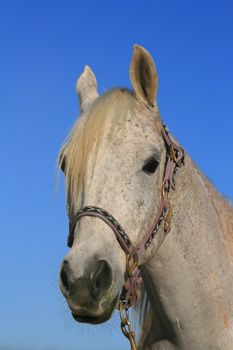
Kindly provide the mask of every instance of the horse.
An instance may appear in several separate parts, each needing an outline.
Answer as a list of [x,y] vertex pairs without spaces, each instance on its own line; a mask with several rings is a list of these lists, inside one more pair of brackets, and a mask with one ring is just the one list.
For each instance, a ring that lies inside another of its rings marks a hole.
[[[70,249],[61,264],[59,279],[60,288],[76,321],[94,324],[99,324],[110,319],[114,309],[119,307],[121,312],[121,328],[130,341],[131,349],[146,350],[233,350],[233,208],[217,191],[165,127],[161,118],[156,100],[158,85],[158,76],[155,64],[149,52],[139,45],[135,45],[130,66],[130,78],[133,91],[123,88],[115,88],[99,96],[97,89],[97,82],[93,72],[87,65],[77,82],[76,87],[79,98],[81,114],[61,148],[58,163],[65,175],[67,211],[70,223],[68,242]],[[140,311],[140,330],[137,345],[128,312],[130,306]]]

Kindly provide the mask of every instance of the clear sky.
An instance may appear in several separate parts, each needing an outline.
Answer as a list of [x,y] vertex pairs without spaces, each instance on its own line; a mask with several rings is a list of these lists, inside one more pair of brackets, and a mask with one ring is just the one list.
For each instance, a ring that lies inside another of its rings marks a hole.
[[149,50],[156,62],[160,82],[158,99],[162,116],[171,130],[205,173],[225,196],[233,198],[232,174],[233,86],[233,2],[224,0],[164,0],[70,1],[50,0],[32,1],[0,0],[0,141],[1,145],[0,276],[0,350],[74,350],[109,349],[116,350],[129,348],[119,330],[118,315],[110,323],[98,327],[82,326],[72,320],[58,288],[58,277],[59,263],[66,252],[67,222],[65,207],[63,179],[56,195],[56,158],[61,144],[78,114],[77,98],[75,94],[75,82],[85,64],[89,64],[96,74],[100,93],[114,86],[130,86],[128,70],[134,42],[140,44]]

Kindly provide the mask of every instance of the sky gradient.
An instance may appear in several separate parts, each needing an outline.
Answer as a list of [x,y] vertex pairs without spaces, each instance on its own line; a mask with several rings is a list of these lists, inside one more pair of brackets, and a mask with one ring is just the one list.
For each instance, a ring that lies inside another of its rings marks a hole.
[[1,277],[0,300],[0,350],[86,350],[129,349],[128,345],[121,334],[117,314],[110,323],[96,327],[76,324],[72,319],[58,288],[58,274],[60,261],[67,251],[66,243],[68,223],[66,215],[64,188],[62,176],[58,192],[56,188],[56,159],[61,145],[79,113],[78,101],[75,92],[75,82],[87,63],[96,74],[100,94],[114,86],[130,87],[129,70],[133,44],[140,44],[148,50],[155,60],[159,76],[159,86],[158,101],[163,119],[185,149],[226,198],[233,198],[232,174],[233,170],[232,153],[233,109],[233,1],[198,0],[104,1],[15,1],[1,0],[0,5],[0,69],[1,165],[0,255]]

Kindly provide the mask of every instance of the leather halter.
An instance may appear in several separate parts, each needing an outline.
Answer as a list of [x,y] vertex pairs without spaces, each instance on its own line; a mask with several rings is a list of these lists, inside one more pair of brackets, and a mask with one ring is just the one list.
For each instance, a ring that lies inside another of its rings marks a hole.
[[184,160],[184,150],[179,146],[172,142],[167,129],[164,124],[161,131],[167,150],[167,156],[162,188],[162,199],[157,214],[151,226],[137,245],[134,245],[124,230],[115,218],[107,211],[101,208],[93,206],[86,206],[80,209],[76,214],[72,222],[70,223],[68,240],[67,245],[72,248],[75,227],[78,221],[84,216],[97,217],[108,225],[112,230],[115,235],[118,242],[126,255],[126,265],[127,279],[123,287],[119,297],[119,303],[124,303],[128,307],[132,305],[136,305],[140,297],[140,287],[142,280],[140,273],[140,263],[145,251],[151,243],[164,220],[164,233],[167,234],[170,229],[170,223],[172,215],[172,204],[169,198],[169,193],[171,189],[174,190],[174,176],[176,169],[182,165]]

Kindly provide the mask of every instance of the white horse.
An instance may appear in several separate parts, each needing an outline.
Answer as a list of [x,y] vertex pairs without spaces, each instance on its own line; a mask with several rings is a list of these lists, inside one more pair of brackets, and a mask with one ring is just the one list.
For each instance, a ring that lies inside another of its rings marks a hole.
[[[67,209],[71,224],[69,240],[70,250],[62,262],[60,276],[60,286],[75,320],[95,324],[103,322],[109,319],[118,303],[119,291],[131,275],[125,258],[131,254],[142,275],[142,286],[145,291],[139,302],[144,312],[141,321],[141,328],[138,349],[148,350],[169,349],[192,350],[233,350],[233,210],[230,206],[200,171],[186,153],[184,165],[176,164],[178,153],[182,150],[164,129],[156,102],[158,79],[154,63],[149,53],[143,47],[135,46],[130,69],[130,75],[133,91],[122,89],[114,89],[98,97],[96,78],[90,68],[86,67],[77,83],[81,114],[61,150],[59,163],[65,174],[67,193]],[[130,247],[138,247],[139,242],[145,243],[145,233],[151,238],[149,246],[138,255]],[[165,193],[168,205],[163,216],[159,215]],[[92,205],[93,216],[89,216],[86,208],[80,213],[80,209]],[[96,207],[103,208],[98,217]],[[124,229],[119,234],[119,222]],[[172,163],[172,170],[168,167],[168,162]],[[168,179],[169,187],[163,186]],[[151,235],[156,224],[158,229]],[[170,183],[175,180],[175,189]],[[167,224],[171,228],[168,234]],[[136,282],[140,279],[137,275]]]

